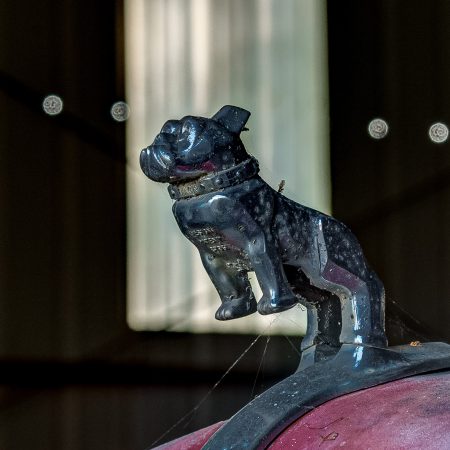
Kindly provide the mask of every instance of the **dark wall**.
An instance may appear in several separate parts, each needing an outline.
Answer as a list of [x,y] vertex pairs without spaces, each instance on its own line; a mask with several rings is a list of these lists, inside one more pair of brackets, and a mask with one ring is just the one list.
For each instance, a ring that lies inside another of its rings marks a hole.
[[[333,206],[335,215],[347,223],[357,234],[370,261],[382,278],[386,287],[390,338],[393,343],[414,337],[450,339],[450,141],[440,144],[432,143],[428,136],[428,127],[438,121],[450,125],[450,3],[442,0],[420,1],[366,1],[328,2],[331,140],[333,185]],[[368,121],[380,116],[388,122],[390,129],[388,136],[378,141],[370,138],[367,132]],[[392,320],[400,316],[417,332],[402,332],[399,323]]]
[[[0,124],[0,207],[1,213],[0,290],[1,301],[0,330],[0,356],[4,358],[33,358],[78,357],[86,354],[112,338],[124,328],[125,260],[124,127],[110,119],[109,110],[113,102],[123,97],[122,67],[117,67],[121,41],[117,42],[117,18],[114,3],[106,7],[98,2],[47,1],[28,3],[5,1],[0,4],[0,106],[2,113]],[[64,111],[60,116],[50,117],[41,110],[43,97],[55,93],[64,100]]]

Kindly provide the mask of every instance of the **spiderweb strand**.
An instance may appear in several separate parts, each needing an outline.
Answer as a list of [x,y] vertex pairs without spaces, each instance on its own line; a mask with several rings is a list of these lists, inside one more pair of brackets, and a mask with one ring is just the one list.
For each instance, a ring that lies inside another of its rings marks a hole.
[[397,302],[390,298],[387,298],[386,302],[393,305],[408,318],[420,328],[418,329],[413,329],[411,325],[406,324],[402,317],[399,319],[404,323],[399,324],[405,328],[405,329],[409,329],[413,331],[421,340],[426,341],[433,339],[441,340],[445,341],[445,339],[440,335],[435,334],[434,331],[431,335],[426,331],[430,328],[419,320],[409,312]]
[[285,338],[289,343],[296,353],[300,356],[301,356],[301,353],[293,343],[289,337],[288,336],[284,336]]
[[262,367],[266,354],[269,342],[270,342],[270,336],[267,336],[266,343],[263,352],[260,362],[253,385],[251,393],[251,398],[253,398],[254,393],[258,377]]
[[279,313],[276,316],[263,331],[263,332],[256,337],[250,344],[230,366],[220,378],[213,386],[201,399],[194,408],[193,408],[184,415],[173,425],[159,437],[153,442],[150,445],[146,450],[150,450],[174,429],[197,411],[219,385],[228,374],[241,360],[256,343],[264,334],[264,333],[268,331],[275,321],[279,318]]

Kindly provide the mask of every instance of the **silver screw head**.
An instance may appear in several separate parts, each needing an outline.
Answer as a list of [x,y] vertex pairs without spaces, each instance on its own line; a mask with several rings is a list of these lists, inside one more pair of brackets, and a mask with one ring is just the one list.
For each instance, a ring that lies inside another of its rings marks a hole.
[[113,104],[110,111],[112,118],[117,121],[120,122],[126,121],[129,117],[130,113],[130,109],[127,103],[122,101],[120,101]]
[[369,123],[368,128],[368,132],[370,136],[374,139],[380,139],[384,138],[388,134],[389,128],[389,127],[386,121],[380,118],[375,118]]
[[438,122],[430,126],[428,134],[432,142],[437,143],[443,143],[447,141],[449,134],[449,130],[448,128],[445,124]]
[[59,96],[55,95],[49,95],[44,98],[44,99],[42,103],[42,107],[45,113],[52,116],[57,115],[61,113],[63,109],[63,102],[61,98]]

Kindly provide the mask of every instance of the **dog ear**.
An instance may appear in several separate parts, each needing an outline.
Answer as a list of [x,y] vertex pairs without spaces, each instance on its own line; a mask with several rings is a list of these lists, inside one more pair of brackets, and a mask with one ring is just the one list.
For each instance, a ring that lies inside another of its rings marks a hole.
[[235,106],[229,105],[225,105],[211,118],[218,122],[223,126],[229,131],[233,133],[238,134],[243,130],[246,123],[251,113],[244,109]]

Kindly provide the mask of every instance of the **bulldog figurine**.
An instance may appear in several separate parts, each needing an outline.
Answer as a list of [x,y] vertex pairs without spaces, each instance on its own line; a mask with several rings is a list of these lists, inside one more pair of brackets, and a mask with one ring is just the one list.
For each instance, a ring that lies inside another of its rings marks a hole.
[[[174,202],[173,213],[182,232],[198,249],[204,266],[221,299],[221,305],[214,316],[219,320],[230,320],[258,312],[264,315],[281,312],[302,302],[308,309],[307,333],[302,343],[302,349],[318,344],[337,346],[343,343],[372,345],[383,347],[387,345],[384,329],[384,288],[377,276],[368,266],[358,241],[345,225],[331,217],[296,203],[273,189],[259,177],[258,161],[248,154],[240,138],[251,112],[234,106],[224,106],[211,118],[189,116],[166,122],[152,144],[141,152],[140,165],[146,176],[157,182],[169,183],[168,191]],[[263,297],[256,302],[248,278],[248,271],[254,271],[263,292]]]

